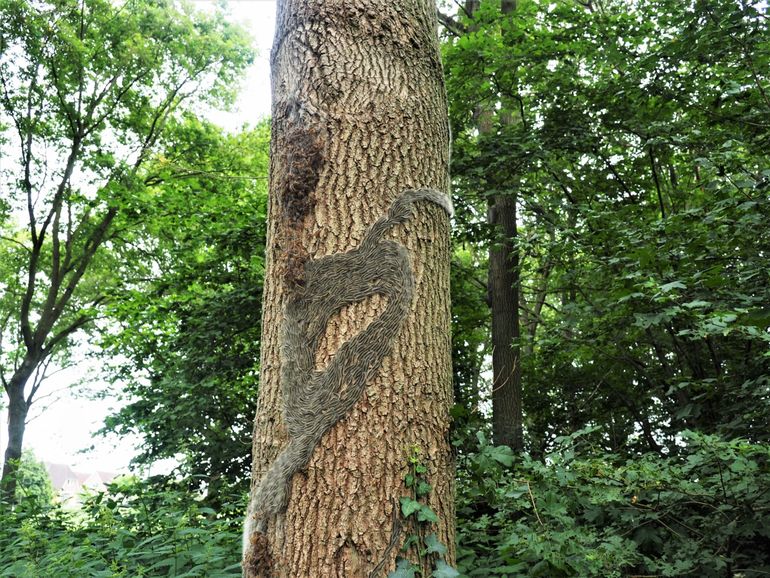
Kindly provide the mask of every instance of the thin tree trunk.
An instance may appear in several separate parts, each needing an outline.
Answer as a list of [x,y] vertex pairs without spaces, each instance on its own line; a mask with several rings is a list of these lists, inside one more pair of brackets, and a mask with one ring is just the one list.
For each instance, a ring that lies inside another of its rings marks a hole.
[[509,194],[496,196],[490,210],[490,222],[499,238],[490,248],[489,261],[489,296],[492,319],[491,327],[493,350],[492,358],[493,372],[492,399],[493,437],[495,444],[506,445],[517,451],[523,450],[520,348],[518,341],[520,336],[519,303],[519,252],[516,246],[517,226],[516,195]]
[[[252,500],[245,538],[244,571],[245,577],[360,577],[386,574],[393,569],[400,545],[409,533],[406,520],[398,520],[399,497],[410,495],[403,481],[410,448],[418,447],[433,489],[426,501],[440,518],[433,530],[450,549],[447,561],[453,560],[453,473],[448,437],[452,389],[448,272],[450,254],[448,222],[442,209],[433,203],[415,203],[410,218],[385,236],[405,247],[415,287],[402,325],[378,345],[376,355],[390,351],[366,373],[365,386],[355,405],[310,448],[308,463],[290,478],[286,509],[256,503],[275,458],[288,452],[284,402],[287,359],[296,351],[295,334],[282,335],[288,320],[286,305],[318,287],[307,265],[326,256],[348,254],[360,248],[372,224],[382,217],[406,188],[448,190],[448,127],[442,71],[439,58],[435,5],[432,0],[285,0],[278,2],[277,29],[272,55],[273,109],[267,266],[264,300],[260,396],[255,423]],[[380,327],[396,296],[370,295],[389,275],[384,259],[382,275],[374,275],[362,299],[342,308],[325,323],[315,353],[314,380],[355,347],[350,339]],[[330,300],[349,289],[343,285],[329,285]],[[352,269],[346,277],[355,286],[360,272]],[[304,408],[308,414],[322,414],[322,408]],[[254,515],[268,507],[275,515]],[[297,332],[316,320],[310,316]]]
[[[492,387],[493,440],[496,444],[509,446],[516,452],[523,450],[523,416],[521,386],[520,346],[518,342],[520,334],[519,298],[520,294],[519,267],[520,258],[517,243],[517,187],[515,178],[508,176],[509,182],[492,182],[496,189],[505,191],[505,193],[492,196],[489,203],[488,222],[493,230],[494,239],[489,251],[488,296],[492,319],[491,327],[493,380]],[[479,114],[479,133],[489,135],[494,131],[493,114],[490,103],[489,110]],[[509,126],[521,121],[520,115],[504,108],[498,113],[500,125]],[[503,17],[516,9],[516,0],[502,0],[501,11]],[[475,10],[479,7],[479,2],[471,2],[470,7]]]
[[2,475],[0,479],[0,504],[9,504],[14,503],[17,483],[16,475],[23,448],[23,440],[29,407],[24,394],[25,386],[32,374],[37,363],[26,359],[7,383],[6,392],[9,401],[8,410],[8,422],[7,426],[8,440],[4,455]]

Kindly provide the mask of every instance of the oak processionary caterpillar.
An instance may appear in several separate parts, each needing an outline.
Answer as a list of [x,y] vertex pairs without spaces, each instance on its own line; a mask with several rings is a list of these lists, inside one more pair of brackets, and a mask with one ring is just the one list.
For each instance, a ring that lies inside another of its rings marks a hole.
[[[424,188],[404,190],[390,207],[386,216],[379,219],[369,229],[359,247],[344,253],[332,254],[304,264],[304,284],[295,288],[286,307],[280,342],[281,370],[280,376],[288,441],[250,496],[243,536],[243,549],[247,552],[254,533],[266,534],[269,520],[287,509],[292,475],[306,468],[312,454],[324,434],[349,412],[360,397],[367,383],[379,369],[384,358],[388,355],[411,306],[414,289],[414,277],[408,253],[403,244],[382,238],[393,227],[411,218],[413,203],[427,201],[440,205],[451,218],[453,210],[450,198],[440,191]],[[314,371],[315,354],[330,318],[344,307],[374,295],[387,296],[386,309],[367,328],[342,345],[323,371]]]

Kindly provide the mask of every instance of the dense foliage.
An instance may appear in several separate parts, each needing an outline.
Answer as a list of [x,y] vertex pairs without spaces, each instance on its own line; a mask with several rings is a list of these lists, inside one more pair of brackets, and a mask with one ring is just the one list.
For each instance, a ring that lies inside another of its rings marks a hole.
[[127,237],[144,225],[147,164],[168,136],[167,129],[185,111],[211,103],[225,104],[233,98],[235,81],[253,56],[244,31],[226,21],[220,11],[207,15],[173,0],[129,0],[117,4],[108,0],[50,1],[3,0],[0,4],[0,176],[0,257],[0,378],[8,403],[8,436],[0,492],[0,501],[12,501],[15,465],[20,457],[29,410],[49,372],[71,363],[70,349],[101,314],[109,297],[122,287],[125,268],[117,251]]
[[490,445],[480,433],[477,450],[462,459],[459,467],[458,527],[458,567],[466,576],[619,577],[641,575],[676,577],[762,576],[770,570],[770,527],[767,522],[770,505],[770,447],[740,439],[725,441],[716,436],[682,432],[682,454],[676,459],[661,460],[658,454],[648,453],[631,457],[607,452],[590,444],[591,430],[584,430],[557,440],[553,451],[540,461],[525,455],[516,460],[508,447]]
[[[678,433],[685,428],[761,440],[767,431],[758,426],[768,409],[768,296],[767,235],[770,179],[768,151],[770,101],[764,96],[770,53],[766,13],[750,3],[697,2],[688,8],[678,3],[640,1],[635,3],[519,2],[516,12],[503,17],[494,2],[484,3],[464,33],[450,39],[445,53],[455,138],[454,174],[457,191],[469,203],[483,201],[501,171],[517,179],[521,223],[517,244],[522,260],[522,354],[528,446],[535,453],[546,451],[556,437],[596,423],[608,449],[633,445],[640,450],[676,452]],[[495,101],[501,111],[493,134],[475,132],[473,118],[478,102]],[[484,242],[484,224],[468,219],[458,233]],[[514,107],[521,122],[504,122],[505,107]]]
[[126,478],[113,483],[108,494],[97,494],[86,498],[80,510],[72,512],[58,506],[45,508],[23,505],[13,511],[0,511],[0,576],[11,578],[37,578],[41,576],[53,576],[65,578],[102,577],[156,577],[160,576],[214,578],[235,578],[240,576],[239,547],[240,512],[246,505],[233,496],[218,512],[203,505],[188,492],[169,484],[145,483],[132,478]]
[[[496,2],[468,3],[446,22],[445,60],[454,137],[453,175],[460,206],[457,240],[478,247],[499,242],[482,217],[489,196],[507,194],[516,199],[519,224],[514,246],[520,262],[521,363],[526,453],[518,456],[484,442],[474,449],[471,426],[486,431],[486,420],[460,424],[460,568],[469,575],[541,576],[760,576],[768,573],[768,421],[770,417],[770,303],[767,229],[770,225],[770,102],[767,97],[770,48],[767,8],[763,3],[730,1],[546,2],[521,0],[506,14]],[[477,383],[469,371],[454,374],[465,400]],[[470,343],[468,327],[458,326],[456,333]],[[463,408],[458,415],[474,415],[473,408]],[[487,397],[483,382],[476,399]]]
[[21,504],[27,509],[39,509],[48,506],[53,502],[55,495],[54,490],[45,465],[36,458],[33,452],[26,450],[22,453],[15,475],[18,483],[16,487],[16,503]]
[[219,493],[246,487],[250,465],[251,429],[257,393],[265,223],[269,125],[265,123],[230,136],[215,127],[190,117],[170,130],[175,139],[153,163],[153,178],[144,198],[145,227],[121,248],[124,261],[134,264],[125,289],[110,300],[108,322],[103,325],[100,356],[111,366],[110,376],[120,388],[123,406],[106,420],[104,430],[120,434],[141,434],[142,446],[133,463],[144,466],[168,457],[181,461],[174,474],[189,480],[191,487],[205,486],[210,503],[217,502]]

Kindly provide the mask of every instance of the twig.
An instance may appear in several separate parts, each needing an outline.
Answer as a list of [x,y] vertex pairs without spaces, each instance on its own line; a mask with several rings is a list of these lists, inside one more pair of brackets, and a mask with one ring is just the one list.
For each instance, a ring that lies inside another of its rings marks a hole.
[[531,487],[529,480],[522,479],[517,480],[517,482],[526,484],[530,501],[533,507],[533,510],[537,520],[541,527],[545,528],[546,526],[540,516],[536,504],[535,499],[532,492]]

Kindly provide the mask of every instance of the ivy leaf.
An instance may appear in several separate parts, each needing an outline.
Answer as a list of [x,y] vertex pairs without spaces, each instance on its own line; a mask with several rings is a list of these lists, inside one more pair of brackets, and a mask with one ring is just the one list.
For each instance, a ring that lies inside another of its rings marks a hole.
[[427,495],[431,492],[432,486],[428,483],[420,480],[415,491],[417,496],[422,497]]
[[408,517],[416,512],[420,511],[423,506],[419,502],[408,497],[401,497],[400,500],[402,513],[405,518]]
[[426,552],[430,554],[430,553],[434,553],[438,554],[442,556],[446,555],[447,551],[447,547],[440,541],[435,533],[431,533],[426,537],[424,541],[426,546]]
[[442,560],[438,560],[436,563],[436,570],[431,574],[432,578],[455,578],[460,576],[459,572]]
[[420,505],[419,511],[417,515],[417,519],[421,522],[427,522],[434,523],[438,522],[438,517],[431,509],[431,508],[425,505]]
[[387,578],[415,578],[416,574],[414,565],[408,560],[402,558],[398,558],[396,569],[388,574]]

